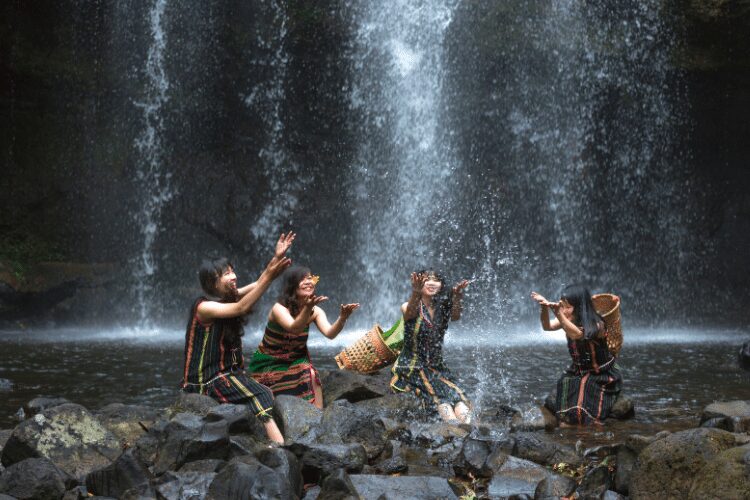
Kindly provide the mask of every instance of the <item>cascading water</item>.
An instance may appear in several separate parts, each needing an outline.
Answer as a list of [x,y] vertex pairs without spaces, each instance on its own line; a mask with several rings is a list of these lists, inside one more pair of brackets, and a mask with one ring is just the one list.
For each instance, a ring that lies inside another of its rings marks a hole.
[[356,37],[353,48],[354,76],[351,103],[354,113],[362,119],[360,134],[361,145],[352,174],[356,180],[354,191],[356,200],[355,219],[358,230],[356,252],[367,280],[368,300],[363,314],[386,322],[395,318],[406,289],[410,272],[425,266],[439,265],[440,251],[434,240],[435,228],[452,222],[447,207],[451,201],[452,173],[458,168],[441,126],[441,108],[444,73],[443,41],[457,2],[441,0],[410,2],[402,0],[397,2],[362,2],[355,7]]
[[136,175],[136,180],[140,194],[140,210],[136,211],[135,218],[141,233],[142,243],[139,255],[135,259],[135,282],[136,305],[140,326],[150,326],[153,321],[153,304],[154,278],[158,267],[153,250],[154,243],[159,231],[160,218],[163,206],[175,195],[170,183],[171,174],[163,168],[163,149],[162,145],[163,121],[161,114],[162,106],[167,102],[170,84],[165,71],[164,60],[167,41],[164,29],[164,14],[168,0],[156,0],[149,12],[149,23],[152,39],[148,52],[145,68],[147,86],[143,99],[134,101],[135,106],[142,111],[143,130],[135,142],[135,147],[139,154]]
[[251,229],[251,233],[258,243],[265,244],[279,231],[287,230],[286,226],[298,203],[298,194],[311,182],[309,178],[299,175],[300,170],[299,165],[291,161],[283,143],[285,136],[285,126],[282,117],[282,109],[285,99],[285,87],[289,58],[286,48],[287,35],[288,31],[286,13],[281,5],[275,1],[268,4],[272,11],[272,23],[262,27],[264,31],[257,33],[257,45],[262,52],[249,62],[254,75],[266,75],[265,79],[255,83],[251,91],[242,98],[248,109],[258,114],[264,124],[267,138],[266,143],[259,153],[262,166],[262,175],[267,186],[268,202],[264,204]]

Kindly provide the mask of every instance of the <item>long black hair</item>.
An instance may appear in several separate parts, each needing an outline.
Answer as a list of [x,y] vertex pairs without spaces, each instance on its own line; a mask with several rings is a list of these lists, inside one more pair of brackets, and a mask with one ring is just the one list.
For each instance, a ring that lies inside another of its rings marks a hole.
[[[226,303],[237,302],[239,298],[235,292],[234,296],[222,296],[218,290],[217,285],[219,280],[227,270],[233,270],[234,268],[231,262],[225,257],[213,259],[207,259],[203,261],[200,267],[198,275],[201,286],[208,299]],[[239,317],[221,319],[215,321],[220,321],[223,327],[224,337],[229,344],[236,344],[244,334],[244,325],[247,321],[246,316],[237,316]]]
[[295,265],[286,270],[282,277],[282,289],[276,301],[290,310],[291,316],[296,317],[299,311],[296,292],[299,285],[311,272],[309,268],[303,266]]
[[583,328],[584,338],[589,340],[597,336],[604,324],[603,318],[597,312],[594,307],[590,291],[585,285],[575,284],[564,288],[561,294],[561,298],[567,301],[573,308],[573,322],[579,327]]
[[451,313],[453,303],[451,290],[447,283],[447,280],[444,274],[440,271],[428,268],[417,271],[417,274],[423,274],[429,276],[434,276],[441,283],[441,287],[437,294],[433,297],[433,301],[435,309],[439,313],[436,319],[438,323],[438,327],[442,330],[447,328]]

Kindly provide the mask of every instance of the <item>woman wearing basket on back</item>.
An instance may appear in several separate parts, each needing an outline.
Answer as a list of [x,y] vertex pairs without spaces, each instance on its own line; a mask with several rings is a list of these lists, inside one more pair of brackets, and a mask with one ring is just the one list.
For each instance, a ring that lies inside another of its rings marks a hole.
[[[580,285],[571,285],[564,289],[559,302],[550,302],[536,292],[532,292],[531,297],[541,305],[541,324],[545,331],[564,329],[572,362],[570,366],[558,381],[554,412],[563,424],[584,424],[593,423],[600,424],[609,414],[621,390],[622,378],[616,365],[616,353],[612,352],[608,346],[609,330],[603,318],[596,310],[589,289]],[[549,309],[554,313],[555,319],[549,320]]]
[[392,369],[393,377],[390,385],[394,391],[412,393],[434,404],[439,414],[445,421],[470,422],[470,403],[461,389],[452,381],[452,377],[443,360],[442,351],[444,336],[448,327],[448,322],[460,320],[463,291],[470,282],[463,280],[449,290],[445,285],[445,279],[436,272],[429,270],[411,274],[412,292],[410,299],[401,306],[404,325],[404,334],[403,347]]
[[322,334],[330,339],[335,338],[342,330],[350,314],[359,307],[359,303],[341,304],[339,318],[331,325],[324,311],[317,305],[329,298],[315,295],[315,286],[320,278],[313,276],[308,268],[296,266],[287,270],[283,277],[282,292],[269,313],[268,320],[263,339],[254,354],[248,368],[255,380],[271,389],[274,395],[292,395],[308,400],[319,408],[323,408],[322,390],[317,371],[312,365],[307,347],[309,325],[314,322]]

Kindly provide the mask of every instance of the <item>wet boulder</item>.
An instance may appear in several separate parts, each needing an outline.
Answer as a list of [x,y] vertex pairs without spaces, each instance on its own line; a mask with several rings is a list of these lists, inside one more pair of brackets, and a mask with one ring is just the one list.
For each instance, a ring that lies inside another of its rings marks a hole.
[[163,435],[160,440],[154,461],[154,473],[159,475],[169,470],[177,470],[184,464],[191,461],[203,459],[226,459],[230,452],[230,442],[227,423],[224,421],[206,422],[199,416],[188,413],[181,413],[174,416],[165,427]]
[[742,369],[750,371],[750,341],[743,343],[738,353],[738,361],[739,365]]
[[264,465],[252,456],[232,459],[213,479],[208,490],[208,497],[217,500],[224,500],[244,498],[260,498],[277,499],[296,498],[288,479],[282,474]]
[[360,500],[360,496],[353,484],[349,475],[342,469],[337,469],[323,479],[317,498],[323,499],[340,500]]
[[263,425],[257,417],[250,411],[248,406],[244,405],[226,404],[221,404],[210,408],[204,419],[209,422],[224,420],[228,426],[228,430],[230,434],[239,434],[243,433],[252,435],[260,441],[266,440],[267,436]]
[[357,402],[356,406],[362,408],[372,414],[401,421],[418,417],[423,417],[426,413],[425,407],[422,401],[413,396],[400,394],[388,394],[378,398],[365,400]]
[[701,417],[701,426],[706,427],[715,427],[726,430],[730,432],[750,432],[750,401],[729,401],[727,402],[718,402],[711,404],[704,408]]
[[[364,410],[346,401],[338,401],[324,410],[323,416],[318,431],[320,442],[360,443],[365,449],[369,461],[383,453],[387,439],[383,422]],[[332,441],[331,437],[336,437]]]
[[614,482],[614,490],[624,495],[629,495],[629,485],[631,473],[638,454],[628,447],[626,446],[621,446],[617,448],[616,457],[617,468],[615,473]]
[[312,477],[312,478],[325,476],[338,469],[343,469],[351,473],[357,473],[362,471],[367,459],[364,447],[358,444],[328,445],[296,443],[290,446],[290,450],[300,459],[302,466],[302,473],[305,478]]
[[739,447],[731,448],[720,453],[715,457],[707,462],[694,478],[690,492],[689,498],[695,499],[716,498],[750,498],[750,444]]
[[100,424],[98,420],[83,407],[75,404],[64,404],[50,408],[19,424],[12,433],[2,452],[2,462],[5,467],[29,458],[47,458],[68,474],[81,480],[90,472],[109,464],[119,456],[122,450],[118,439]]
[[32,417],[37,414],[47,409],[64,404],[71,404],[71,401],[67,400],[66,398],[53,396],[39,396],[24,404],[17,414],[20,420]]
[[622,420],[633,418],[635,415],[635,409],[634,404],[632,400],[626,396],[620,395],[611,409],[610,417]]
[[126,446],[133,446],[139,438],[146,433],[151,426],[162,416],[160,412],[150,407],[138,405],[127,405],[120,403],[114,403],[104,407],[95,413],[99,421]]
[[527,460],[509,456],[498,469],[494,472],[491,480],[488,486],[488,495],[493,498],[521,497],[523,494],[530,498],[534,497],[536,489],[541,482],[548,477],[548,471],[543,467]]
[[28,458],[10,466],[0,474],[0,494],[5,494],[18,499],[34,499],[43,500],[62,497],[66,490],[75,486],[75,480],[56,466],[53,462],[46,458]]
[[312,404],[300,398],[282,395],[275,398],[273,411],[274,417],[284,437],[286,442],[293,442],[301,439],[309,432],[318,428],[323,416],[323,412]]
[[292,492],[298,497],[302,497],[303,483],[301,465],[296,456],[288,450],[280,448],[262,448],[255,455],[259,462],[287,478],[289,482]]
[[[218,474],[211,472],[185,471],[174,472],[170,471],[159,478],[155,483],[155,489],[159,499],[168,500],[201,499],[208,498],[209,489]],[[133,500],[140,500],[145,497],[132,496]],[[233,497],[236,498],[250,498],[248,497]]]
[[103,468],[93,471],[86,476],[85,484],[88,491],[96,495],[120,498],[129,490],[137,491],[144,495],[153,495],[150,485],[151,474],[135,457],[133,450],[128,450],[111,464]]
[[544,434],[540,433],[521,432],[517,433],[513,436],[515,443],[512,452],[513,456],[544,465],[552,465],[563,462],[569,464],[576,465],[581,463],[581,458],[572,447],[554,442]]
[[211,473],[218,472],[228,463],[224,460],[214,459],[204,459],[186,463],[178,469],[181,472],[204,472]]
[[625,441],[625,446],[637,454],[654,442],[658,440],[663,439],[671,435],[670,431],[662,431],[654,435],[650,436],[635,434],[628,436]]
[[534,500],[556,500],[562,497],[570,497],[576,488],[576,482],[570,478],[559,474],[549,473],[546,477],[539,482],[533,496]]
[[457,499],[456,495],[445,478],[425,476],[394,476],[372,475],[349,475],[350,480],[356,491],[357,496],[353,497],[365,500],[392,499],[397,500]]
[[535,431],[555,428],[558,424],[557,420],[553,413],[546,408],[535,405],[531,405],[520,409],[514,413],[511,422],[510,428],[512,432],[519,431]]
[[687,498],[695,479],[704,467],[722,452],[749,442],[750,437],[710,428],[698,428],[675,433],[654,441],[643,449],[638,456],[631,473],[629,488],[629,496],[633,498]]
[[576,496],[582,500],[599,500],[609,489],[613,482],[612,475],[607,466],[600,465],[587,471],[583,479],[576,490]]
[[217,401],[208,396],[196,393],[188,393],[180,391],[173,408],[174,413],[193,413],[202,416],[206,416],[211,409],[219,405]]
[[377,375],[368,375],[346,370],[329,371],[321,370],[321,384],[324,389],[324,406],[326,407],[338,400],[344,400],[354,403],[361,401],[377,398],[390,394],[389,381],[390,377]]

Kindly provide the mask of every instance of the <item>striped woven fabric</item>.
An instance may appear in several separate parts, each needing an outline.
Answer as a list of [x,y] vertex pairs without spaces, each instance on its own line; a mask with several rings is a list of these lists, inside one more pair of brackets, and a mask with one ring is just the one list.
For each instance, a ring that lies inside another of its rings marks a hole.
[[313,402],[315,397],[313,381],[319,384],[318,375],[310,360],[307,344],[309,325],[304,331],[297,333],[286,332],[282,327],[273,321],[268,321],[262,341],[250,360],[248,370],[256,381],[270,388],[274,395],[292,395]]
[[224,322],[217,320],[209,324],[202,324],[196,314],[197,306],[206,298],[202,297],[194,302],[186,330],[183,377],[181,388],[184,392],[191,392],[207,395],[222,403],[248,404],[258,418],[265,419],[271,418],[270,411],[273,405],[273,395],[269,389],[246,375],[244,368],[241,339],[231,345],[224,337]]
[[606,333],[602,338],[589,340],[576,340],[568,339],[568,347],[572,360],[572,364],[557,382],[556,412],[559,419],[569,424],[581,424],[598,423],[607,418],[621,390],[622,378],[614,357],[607,348]]
[[391,389],[395,392],[412,393],[437,406],[444,403],[448,403],[452,405],[462,402],[471,407],[470,403],[465,394],[453,380],[452,375],[443,361],[442,351],[445,329],[440,329],[437,325],[444,322],[433,320],[429,314],[429,310],[420,303],[420,314],[414,319],[404,322],[404,337],[402,350],[392,368],[393,377],[391,381]]

